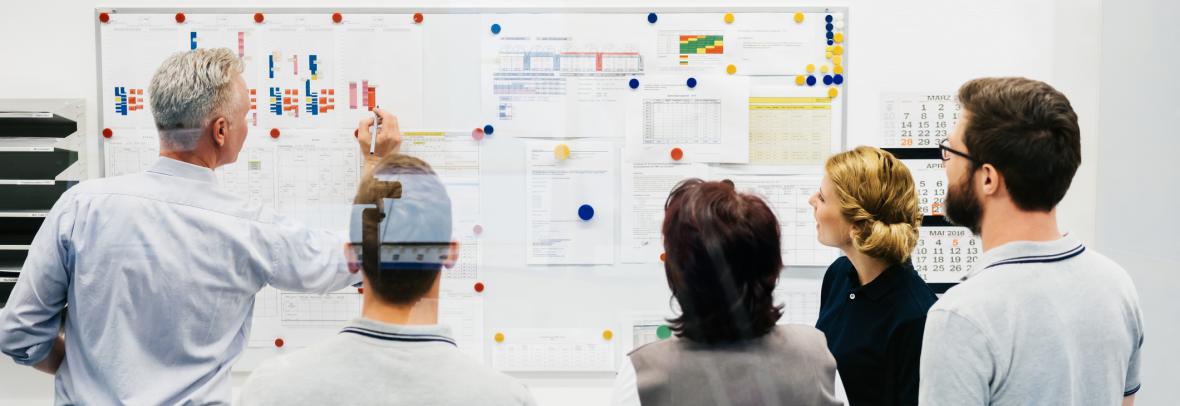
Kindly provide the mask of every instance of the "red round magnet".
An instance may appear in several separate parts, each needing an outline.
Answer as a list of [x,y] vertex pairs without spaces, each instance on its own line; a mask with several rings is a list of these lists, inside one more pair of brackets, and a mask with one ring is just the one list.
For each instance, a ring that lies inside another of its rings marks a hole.
[[477,282],[474,284],[474,288],[475,292],[480,293],[484,291],[485,287],[485,285],[481,282]]
[[104,128],[102,131],[102,136],[106,138],[111,138],[113,135],[113,131],[109,128]]
[[332,21],[335,23],[339,23],[341,22],[343,18],[341,13],[337,12],[336,12],[332,14]]
[[98,18],[100,22],[105,23],[109,22],[110,18],[109,14],[105,12],[103,12],[99,14]]
[[263,22],[265,18],[263,13],[255,13],[253,17],[253,20],[257,23],[261,23]]
[[177,23],[184,23],[186,19],[185,15],[183,12],[179,12],[175,14],[175,19]]
[[277,139],[280,135],[280,130],[276,128],[272,128],[269,133],[272,138],[276,138]]
[[284,340],[281,338],[276,338],[274,341],[274,345],[279,348],[283,347],[284,345]]
[[682,159],[684,154],[682,149],[677,147],[672,149],[670,154],[672,159],[676,161],[678,161]]
[[415,13],[413,16],[413,22],[421,24],[424,18],[422,14],[420,13]]
[[472,138],[478,141],[483,139],[485,134],[483,128],[476,127],[472,132]]

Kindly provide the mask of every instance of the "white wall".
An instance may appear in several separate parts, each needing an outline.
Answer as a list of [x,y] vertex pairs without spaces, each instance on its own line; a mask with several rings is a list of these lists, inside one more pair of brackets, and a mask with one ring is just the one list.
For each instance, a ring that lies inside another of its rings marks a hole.
[[[1019,75],[1049,81],[1068,95],[1080,116],[1083,136],[1083,165],[1061,210],[1062,227],[1126,264],[1134,273],[1142,293],[1149,324],[1148,376],[1141,404],[1164,404],[1166,398],[1177,398],[1179,388],[1165,388],[1164,380],[1176,381],[1177,373],[1164,369],[1179,362],[1174,351],[1166,357],[1157,353],[1178,340],[1176,307],[1164,301],[1162,287],[1177,281],[1174,273],[1164,279],[1166,265],[1177,265],[1177,240],[1162,229],[1148,226],[1159,221],[1123,222],[1128,206],[1131,198],[1143,194],[1125,181],[1147,172],[1157,183],[1176,185],[1176,161],[1157,161],[1159,171],[1130,171],[1130,164],[1141,162],[1140,151],[1116,145],[1133,128],[1158,144],[1167,141],[1162,123],[1134,123],[1141,128],[1129,127],[1110,117],[1129,117],[1139,113],[1130,102],[1141,91],[1151,91],[1160,114],[1166,105],[1176,117],[1175,101],[1167,105],[1164,67],[1171,65],[1154,58],[1151,65],[1139,56],[1166,54],[1165,38],[1177,38],[1175,25],[1146,7],[1130,7],[1099,0],[960,0],[852,0],[795,4],[849,6],[848,145],[875,144],[881,128],[877,110],[881,92],[908,91],[952,92],[965,80],[980,76]],[[100,6],[180,7],[194,2],[171,0],[109,2],[89,0],[64,1],[11,2],[0,15],[0,49],[5,62],[0,64],[0,97],[86,98],[90,114],[97,113],[93,8]],[[603,404],[608,400],[610,379],[572,375],[555,378],[523,376],[543,405]],[[52,397],[52,378],[0,359],[0,404],[46,404]],[[380,1],[334,0],[330,5],[391,7],[424,4],[431,6],[637,6],[638,2],[622,0],[548,2],[541,0],[515,0],[417,3]],[[323,6],[328,3],[310,0],[256,0],[204,4],[231,7]],[[714,6],[734,3],[726,1],[677,1],[653,0],[641,3],[657,7],[685,5]],[[1175,189],[1147,193],[1161,209],[1166,197],[1178,198]],[[1138,25],[1150,25],[1155,32],[1154,43],[1139,37]],[[789,7],[782,1],[761,0],[740,3],[746,5]],[[1118,94],[1099,105],[1099,66],[1105,95]],[[1160,240],[1140,244],[1142,231]],[[1099,116],[1104,132],[1118,138],[1099,138]],[[92,152],[91,173],[97,173],[97,154]],[[1162,4],[1168,0],[1137,0],[1145,5]],[[96,134],[96,120],[91,119],[88,133]],[[1163,157],[1163,148],[1152,153]],[[1148,72],[1154,80],[1142,80]]]
[[1180,114],[1180,80],[1175,79],[1175,67],[1180,65],[1180,55],[1174,40],[1180,37],[1180,3],[1173,1],[1132,0],[1106,3],[1102,7],[1101,45],[1102,49],[1099,128],[1103,135],[1099,140],[1100,158],[1096,183],[1096,218],[1097,248],[1127,269],[1134,280],[1143,307],[1145,334],[1142,370],[1142,389],[1137,396],[1138,404],[1151,405],[1176,404],[1180,393],[1180,306],[1176,302],[1176,287],[1180,285],[1180,223],[1176,208],[1180,195],[1180,160],[1175,159],[1180,148],[1180,135],[1175,124]]

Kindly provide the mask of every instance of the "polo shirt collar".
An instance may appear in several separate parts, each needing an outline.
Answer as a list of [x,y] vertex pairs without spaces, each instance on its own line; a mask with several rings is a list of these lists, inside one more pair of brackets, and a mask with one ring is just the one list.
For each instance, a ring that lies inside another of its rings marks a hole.
[[354,334],[377,340],[395,343],[436,342],[449,344],[457,347],[449,326],[436,324],[432,325],[409,325],[391,324],[363,318],[357,318],[350,321],[339,333],[344,334]]
[[904,283],[905,272],[912,272],[912,266],[908,260],[905,263],[891,265],[887,268],[878,276],[866,285],[861,286],[855,266],[849,268],[848,277],[851,279],[852,293],[856,293],[875,301],[879,300],[887,294]]
[[209,168],[195,165],[166,157],[161,157],[146,171],[169,176],[174,176],[197,181],[209,183],[217,183],[217,179],[213,170]]
[[982,255],[975,268],[961,280],[965,280],[975,277],[989,268],[1013,264],[1042,263],[1055,262],[1071,258],[1083,252],[1086,248],[1083,243],[1072,237],[1067,236],[1051,241],[1013,241],[991,249]]

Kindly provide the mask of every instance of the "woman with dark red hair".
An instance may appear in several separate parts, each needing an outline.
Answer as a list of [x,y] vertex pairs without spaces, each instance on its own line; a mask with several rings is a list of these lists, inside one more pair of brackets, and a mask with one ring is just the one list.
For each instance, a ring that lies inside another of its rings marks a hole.
[[676,337],[642,346],[629,354],[616,380],[613,404],[653,406],[666,405],[839,405],[834,396],[835,362],[828,350],[823,333],[809,326],[795,325],[776,326],[783,308],[773,303],[773,291],[783,266],[780,248],[780,228],[772,209],[758,196],[736,192],[732,181],[713,182],[691,179],[678,184],[668,197],[662,229],[666,254],[665,271],[669,286],[680,309],[680,316],[668,321]]

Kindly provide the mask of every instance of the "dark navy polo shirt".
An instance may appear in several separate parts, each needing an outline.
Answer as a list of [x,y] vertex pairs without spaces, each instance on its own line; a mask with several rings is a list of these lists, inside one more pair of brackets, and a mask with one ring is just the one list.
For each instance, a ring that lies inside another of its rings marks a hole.
[[821,290],[821,306],[816,328],[825,333],[829,349],[835,358],[851,406],[884,405],[917,405],[919,362],[926,313],[938,298],[916,272],[909,261],[888,268],[867,285],[861,286],[855,268],[847,257],[841,257],[830,266],[825,274]]

